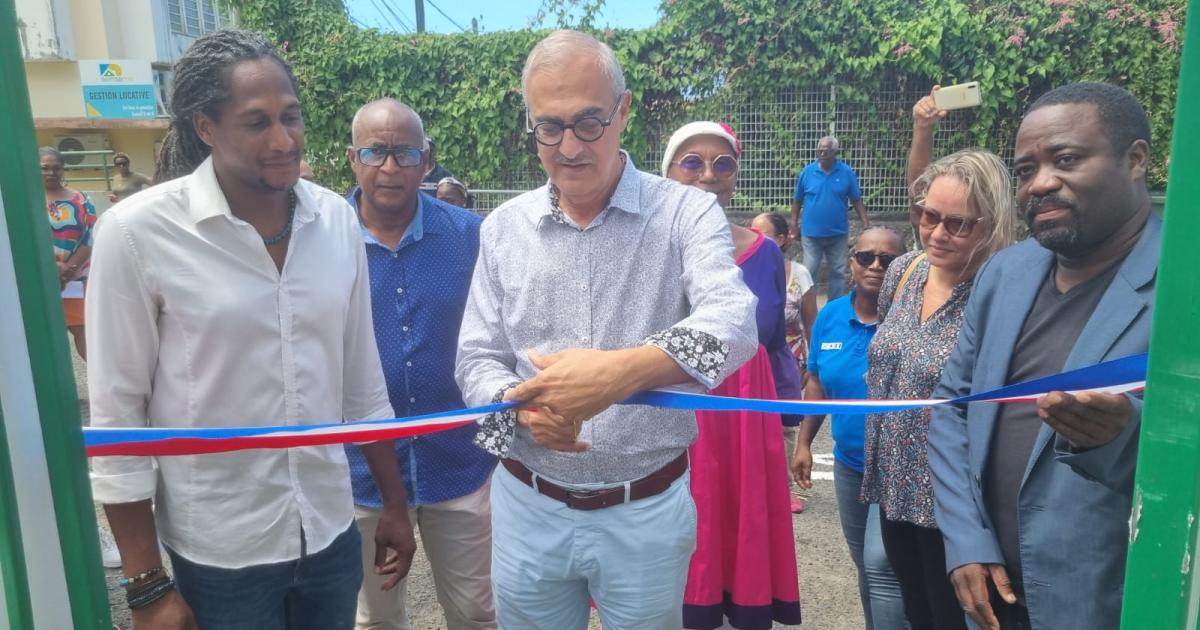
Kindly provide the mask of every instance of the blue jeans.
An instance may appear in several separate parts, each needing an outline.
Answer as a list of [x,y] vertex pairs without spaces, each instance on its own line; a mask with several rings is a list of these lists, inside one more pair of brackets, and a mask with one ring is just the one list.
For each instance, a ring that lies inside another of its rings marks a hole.
[[578,511],[536,492],[500,465],[493,476],[491,493],[493,532],[492,574],[498,627],[507,630],[584,630],[589,623],[589,598],[594,601],[605,630],[677,630],[683,626],[683,596],[690,560],[695,547],[697,516],[686,473],[665,491],[651,497],[591,511]]
[[352,630],[354,626],[358,589],[364,575],[360,556],[361,538],[357,528],[352,524],[324,550],[292,561],[234,569],[225,569],[192,563],[168,549],[178,590],[194,613],[200,630]]
[[880,511],[878,505],[867,505],[858,501],[863,474],[835,459],[834,469],[835,491],[842,528],[850,553],[858,572],[859,591],[864,613],[866,630],[904,630],[908,628],[899,582],[893,573],[884,548],[880,527]]
[[827,265],[827,297],[831,301],[847,293],[849,251],[848,246],[848,235],[841,235],[826,237],[811,237],[802,235],[801,240],[803,259],[803,264],[809,271],[816,283],[818,276],[818,267],[823,257]]

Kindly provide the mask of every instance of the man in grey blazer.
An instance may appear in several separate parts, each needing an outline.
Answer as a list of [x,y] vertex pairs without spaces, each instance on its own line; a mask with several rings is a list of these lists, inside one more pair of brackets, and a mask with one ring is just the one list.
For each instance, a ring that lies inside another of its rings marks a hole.
[[[1147,351],[1162,221],[1152,214],[1145,178],[1150,152],[1150,127],[1143,109],[1128,91],[1104,83],[1075,83],[1051,91],[1031,105],[1017,134],[1015,163],[1020,209],[1033,237],[996,254],[979,272],[966,311],[957,348],[946,366],[936,397],[954,397]],[[927,448],[935,487],[936,518],[945,540],[947,568],[964,612],[982,628],[1055,630],[1071,628],[1098,630],[1119,627],[1132,489],[1142,405],[1138,396],[1088,392],[1073,395],[1055,391],[1031,404],[978,404],[934,409]]]

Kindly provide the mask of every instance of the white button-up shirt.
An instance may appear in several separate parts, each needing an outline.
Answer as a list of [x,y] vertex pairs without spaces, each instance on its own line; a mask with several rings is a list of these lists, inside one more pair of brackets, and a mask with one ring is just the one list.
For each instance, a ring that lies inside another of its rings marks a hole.
[[[302,180],[294,187],[298,202],[286,261],[280,273],[254,227],[232,215],[208,159],[191,175],[159,185],[128,198],[104,215],[95,238],[86,314],[89,337],[89,386],[92,426],[210,427],[312,424],[392,417],[373,332],[367,264],[358,222],[344,198]],[[353,508],[347,462],[341,444],[277,450],[252,450],[194,456],[96,458],[93,462],[93,494],[101,503],[127,503],[154,497],[160,537],[169,547],[193,562],[228,569],[296,559],[301,555],[301,530],[310,554],[324,548],[352,524]]]

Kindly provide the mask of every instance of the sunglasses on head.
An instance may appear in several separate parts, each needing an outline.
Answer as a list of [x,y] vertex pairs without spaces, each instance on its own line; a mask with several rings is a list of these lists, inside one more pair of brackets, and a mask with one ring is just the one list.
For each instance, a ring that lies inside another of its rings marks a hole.
[[861,266],[868,269],[878,258],[880,265],[883,269],[887,269],[890,265],[899,256],[887,253],[880,253],[864,250],[856,251],[853,255],[854,260]]
[[944,215],[930,208],[918,204],[913,207],[919,214],[918,219],[921,227],[930,230],[936,229],[941,224],[949,235],[959,237],[965,237],[970,235],[974,228],[982,219],[966,217],[959,215]]
[[697,154],[691,153],[685,155],[674,163],[685,173],[692,176],[698,176],[702,174],[706,166],[710,166],[714,174],[719,177],[729,177],[738,171],[738,163],[735,156],[728,154],[719,155],[710,162]]

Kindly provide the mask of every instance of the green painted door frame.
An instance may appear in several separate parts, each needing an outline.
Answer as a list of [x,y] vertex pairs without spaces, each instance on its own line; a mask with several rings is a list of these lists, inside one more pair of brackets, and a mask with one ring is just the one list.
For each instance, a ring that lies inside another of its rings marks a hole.
[[[1152,350],[1139,453],[1122,624],[1124,630],[1197,629],[1200,612],[1197,541],[1200,536],[1200,384],[1200,300],[1200,275],[1194,272],[1195,240],[1200,234],[1200,178],[1193,174],[1200,162],[1200,10],[1200,0],[1190,0],[1176,113],[1161,265],[1158,280]],[[69,352],[46,224],[38,210],[42,203],[35,156],[36,149],[22,57],[18,45],[14,0],[0,0],[0,122],[6,159],[0,162],[0,211],[13,261],[38,418],[0,417],[0,579],[4,597],[0,604],[0,628],[33,629],[38,613],[30,605],[31,564],[47,560],[27,553],[20,526],[18,494],[9,448],[15,432],[36,423],[40,430],[52,497],[44,497],[53,507],[66,587],[59,600],[68,605],[75,629],[111,629],[86,468]]]
[[1195,270],[1196,241],[1200,234],[1200,179],[1195,174],[1200,161],[1200,0],[1190,0],[1172,142],[1161,259],[1157,281],[1148,381],[1140,439],[1122,622],[1123,630],[1196,629],[1200,605],[1200,581],[1197,577],[1197,519],[1200,514],[1200,334],[1196,331],[1200,322],[1200,276]]
[[[13,0],[0,0],[0,131],[4,155],[0,163],[0,212],[8,242],[0,243],[0,255],[12,259],[0,262],[2,287],[6,303],[0,305],[7,322],[0,322],[3,348],[0,381],[5,409],[22,409],[22,414],[7,413],[4,418],[4,455],[0,457],[0,527],[0,552],[9,625],[20,630],[54,630],[43,620],[69,618],[73,629],[111,630],[110,615],[98,544],[77,400],[56,271],[41,190],[34,131]],[[48,531],[29,531],[35,512]],[[45,483],[49,497],[36,485],[13,479],[30,479]],[[7,555],[23,549],[23,563]],[[24,588],[26,603],[11,601]],[[21,525],[12,528],[14,517]]]

